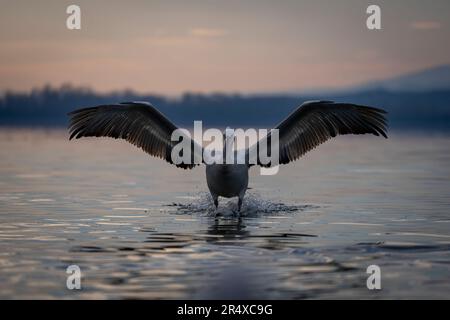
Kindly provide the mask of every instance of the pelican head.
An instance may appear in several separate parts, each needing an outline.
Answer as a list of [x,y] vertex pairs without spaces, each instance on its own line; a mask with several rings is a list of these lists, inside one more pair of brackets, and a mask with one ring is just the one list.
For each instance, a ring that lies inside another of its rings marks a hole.
[[224,155],[226,150],[231,150],[233,149],[233,145],[235,141],[235,137],[236,137],[234,129],[227,127],[223,133],[223,141]]

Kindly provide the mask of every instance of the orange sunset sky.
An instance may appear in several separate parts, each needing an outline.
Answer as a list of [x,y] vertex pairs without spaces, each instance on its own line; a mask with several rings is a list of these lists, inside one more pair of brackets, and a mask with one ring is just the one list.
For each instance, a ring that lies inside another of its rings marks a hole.
[[[9,90],[27,91],[48,83],[55,86],[67,83],[91,87],[102,92],[125,89],[174,95],[187,91],[204,92],[216,91],[250,93],[279,92],[296,92],[319,88],[338,88],[350,86],[374,79],[381,79],[438,65],[450,63],[449,23],[450,19],[450,0],[419,1],[413,0],[378,1],[350,0],[293,1],[235,0],[184,1],[44,0],[36,1],[0,0],[0,91]],[[369,4],[378,4],[382,11],[382,30],[372,31],[366,28],[366,9]],[[74,3],[81,7],[82,30],[67,30],[66,25],[66,7]]]

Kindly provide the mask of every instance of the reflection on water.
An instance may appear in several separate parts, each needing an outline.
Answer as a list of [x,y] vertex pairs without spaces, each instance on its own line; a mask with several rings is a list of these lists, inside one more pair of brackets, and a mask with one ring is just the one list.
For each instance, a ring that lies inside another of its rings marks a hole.
[[[133,147],[118,141],[89,139],[69,143],[63,131],[0,130],[0,298],[284,298],[450,298],[448,282],[450,275],[450,167],[450,140],[446,137],[403,136],[395,135],[387,141],[365,137],[343,138],[324,145],[297,163],[282,168],[276,177],[258,176],[258,170],[252,171],[251,188],[246,196],[241,217],[233,215],[237,199],[221,199],[218,217],[207,193],[203,168],[183,172],[148,156]],[[373,264],[380,265],[383,291],[375,292],[366,289],[366,267]],[[66,290],[66,267],[73,264],[80,266],[82,273],[82,291]]]

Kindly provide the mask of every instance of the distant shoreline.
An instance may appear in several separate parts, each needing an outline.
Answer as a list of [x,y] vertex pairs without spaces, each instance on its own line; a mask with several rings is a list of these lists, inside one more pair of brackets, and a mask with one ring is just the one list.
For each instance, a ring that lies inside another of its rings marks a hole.
[[205,126],[212,127],[220,127],[231,126],[244,128],[249,127],[272,128],[303,102],[309,100],[330,100],[372,106],[382,108],[388,111],[389,129],[399,130],[450,131],[450,90],[438,90],[415,92],[376,90],[370,90],[343,92],[332,94],[328,93],[309,95],[282,95],[278,94],[252,95],[224,94],[197,94],[189,93],[185,94],[178,99],[172,99],[157,95],[139,95],[129,91],[107,94],[100,94],[85,88],[65,87],[58,88],[45,87],[28,93],[19,93],[7,92],[0,99],[0,126],[7,127],[65,127],[68,121],[67,113],[77,108],[128,101],[147,101],[151,103],[159,110],[180,126],[192,126],[194,120],[202,120]]

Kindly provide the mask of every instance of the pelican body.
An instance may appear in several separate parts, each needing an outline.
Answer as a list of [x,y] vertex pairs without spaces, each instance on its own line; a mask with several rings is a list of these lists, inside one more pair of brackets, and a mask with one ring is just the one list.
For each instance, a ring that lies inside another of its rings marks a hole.
[[[387,121],[384,110],[366,106],[328,101],[313,101],[304,103],[298,107],[276,127],[279,136],[277,164],[287,164],[294,161],[324,142],[338,135],[355,134],[371,134],[387,138]],[[161,158],[177,167],[185,169],[191,169],[200,164],[193,161],[176,162],[172,158],[172,151],[178,142],[172,140],[172,133],[178,128],[152,105],[146,102],[127,102],[119,104],[105,105],[79,109],[69,113],[70,121],[69,127],[70,139],[93,136],[98,137],[109,137],[123,139],[142,149],[150,155]],[[248,187],[249,179],[248,169],[253,165],[258,165],[264,167],[270,166],[257,157],[256,163],[245,162],[241,164],[207,164],[203,158],[203,149],[195,141],[190,140],[191,152],[196,158],[200,157],[206,166],[206,178],[208,187],[217,209],[219,197],[238,197],[238,210],[240,211],[245,193]],[[245,150],[247,159],[249,154],[262,146],[263,139],[270,139],[270,134]],[[223,148],[223,155],[231,147],[233,136],[224,135]]]
[[218,196],[229,198],[234,197],[238,197],[238,210],[240,211],[245,193],[248,187],[248,176],[249,166],[244,164],[213,164],[209,165],[206,165],[206,178],[208,187],[216,207],[218,206]]

